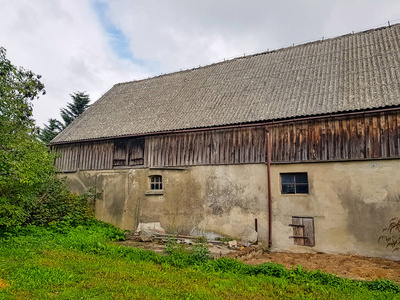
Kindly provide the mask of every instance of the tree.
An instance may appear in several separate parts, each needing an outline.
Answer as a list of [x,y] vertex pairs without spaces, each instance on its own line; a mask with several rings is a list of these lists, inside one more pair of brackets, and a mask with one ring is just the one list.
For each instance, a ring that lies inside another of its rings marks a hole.
[[71,124],[73,120],[83,113],[89,106],[90,105],[88,105],[90,101],[89,96],[84,92],[78,92],[69,95],[72,97],[73,101],[68,103],[67,104],[67,108],[65,108],[61,109],[60,114],[64,122],[64,128]]
[[44,129],[41,130],[39,137],[43,142],[48,143],[59,133],[70,124],[71,124],[73,120],[83,113],[89,106],[90,99],[89,95],[84,92],[76,92],[70,95],[73,100],[72,102],[67,103],[67,107],[60,110],[60,114],[63,121],[63,123],[57,120],[52,118],[48,120],[49,124],[45,124]]
[[34,128],[34,121],[32,118],[32,110],[31,101],[38,97],[41,94],[45,94],[44,86],[40,81],[41,76],[29,71],[13,66],[10,61],[6,57],[6,50],[0,46],[0,123],[1,137],[7,137],[3,134],[11,127],[14,131],[25,130],[32,131]]
[[46,146],[38,140],[38,130],[32,117],[32,101],[45,93],[44,85],[40,80],[40,76],[30,71],[14,66],[6,57],[6,50],[0,46],[0,228],[23,225],[28,223],[37,224],[45,224],[57,219],[67,216],[76,215],[78,211],[80,216],[85,215],[87,195],[80,197],[71,194],[67,189],[64,183],[57,178],[54,165],[54,157]]
[[53,160],[46,147],[36,139],[37,130],[32,115],[32,101],[45,93],[44,85],[40,80],[40,76],[22,68],[15,67],[6,57],[6,50],[0,46],[0,225],[16,225],[21,220],[25,220],[26,216],[24,206],[33,198],[42,182],[54,171]]
[[64,126],[61,122],[56,119],[51,118],[47,121],[50,123],[44,125],[44,129],[41,130],[40,133],[39,137],[43,142],[48,143],[57,136],[57,134],[61,132],[64,128]]

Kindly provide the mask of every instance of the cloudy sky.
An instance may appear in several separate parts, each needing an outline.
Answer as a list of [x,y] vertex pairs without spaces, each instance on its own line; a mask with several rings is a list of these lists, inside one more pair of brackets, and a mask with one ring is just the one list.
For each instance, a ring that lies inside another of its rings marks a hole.
[[146,78],[162,74],[205,65],[226,59],[303,43],[383,26],[400,22],[400,0],[392,0],[219,0],[47,0],[0,0],[0,46],[6,48],[8,58],[16,65],[29,69],[42,76],[48,94],[34,102],[34,115],[40,127],[49,118],[59,118],[59,110],[71,100],[70,94],[79,91],[88,92],[93,103],[115,83]]

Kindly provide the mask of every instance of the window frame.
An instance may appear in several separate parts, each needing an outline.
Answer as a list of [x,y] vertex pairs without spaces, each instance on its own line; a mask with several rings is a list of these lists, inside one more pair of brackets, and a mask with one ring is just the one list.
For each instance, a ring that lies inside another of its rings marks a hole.
[[286,195],[308,195],[309,193],[309,186],[308,173],[306,172],[290,172],[286,173],[280,173],[281,193],[281,194]]
[[[158,174],[154,174],[156,175],[150,175],[148,181],[148,188],[149,188],[145,193],[145,195],[149,195],[147,196],[154,195],[163,195],[164,193],[163,176]],[[159,179],[158,181],[156,180]],[[156,188],[157,186],[157,190]]]
[[153,175],[148,177],[150,177],[150,190],[153,191],[162,191],[163,189],[162,175]]

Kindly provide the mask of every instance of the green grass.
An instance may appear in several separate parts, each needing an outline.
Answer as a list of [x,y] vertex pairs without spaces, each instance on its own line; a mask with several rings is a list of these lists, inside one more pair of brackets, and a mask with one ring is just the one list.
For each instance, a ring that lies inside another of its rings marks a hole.
[[[149,251],[108,244],[109,240],[122,237],[122,233],[112,227],[93,221],[91,224],[74,228],[62,227],[55,227],[46,228],[30,227],[0,232],[0,299],[228,299],[400,299],[400,287],[389,281],[376,281],[366,282],[344,279],[317,271],[307,272],[300,267],[289,271],[280,265],[268,263],[257,266],[249,266],[232,259],[206,260],[199,259],[198,254],[189,254],[182,251],[171,251],[169,256],[161,256]],[[10,286],[1,289],[2,284]]]

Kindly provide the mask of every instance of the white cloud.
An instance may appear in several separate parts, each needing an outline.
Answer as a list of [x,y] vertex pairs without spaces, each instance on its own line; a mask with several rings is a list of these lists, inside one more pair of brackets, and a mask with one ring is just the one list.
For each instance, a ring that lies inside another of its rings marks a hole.
[[165,1],[148,0],[144,2],[127,0],[119,1],[117,6],[112,0],[107,0],[111,11],[109,16],[131,40],[131,46],[135,56],[147,60],[158,60],[161,72],[169,72],[184,68],[188,68],[207,64],[247,53],[259,52],[297,44],[325,37],[343,34],[362,29],[366,23],[375,26],[365,11],[375,15],[375,19],[386,20],[386,14],[394,0],[388,1],[382,6],[380,1],[369,1],[365,9],[362,2],[352,6],[351,1],[336,1],[294,0],[288,1],[254,0],[243,1],[239,0],[223,1],[206,0],[198,1],[175,0]]
[[68,1],[64,0],[0,0],[2,15],[0,19],[0,46],[6,47],[8,58],[14,63],[42,75],[48,93],[34,104],[34,115],[40,125],[51,117],[59,117],[59,111],[70,99],[69,94],[78,91],[86,91],[94,101],[115,83],[127,81],[198,66],[249,53],[265,51],[322,38],[331,37],[386,24],[387,20],[399,21],[400,2],[393,0],[356,0],[352,1],[300,0],[273,1],[269,0],[206,0],[198,1],[176,0],[162,1],[150,0],[142,1],[122,0],[118,1],[98,0],[108,4],[109,10],[106,15],[111,23],[119,29],[129,43],[133,55],[138,61],[120,58],[111,45],[112,38],[102,25],[95,9],[95,0]]
[[14,63],[42,75],[42,80],[46,86],[47,94],[34,103],[34,115],[40,125],[51,117],[59,118],[59,110],[71,99],[69,94],[78,91],[86,91],[94,101],[111,86],[117,82],[130,80],[149,75],[146,71],[116,57],[110,48],[107,37],[101,27],[89,1],[0,1],[1,5],[7,12],[0,27],[0,36],[5,37],[1,42],[3,47],[7,48],[7,57]]
[[351,1],[341,0],[335,2],[335,6],[332,7],[332,10],[325,23],[325,33],[331,37],[345,33],[364,31],[369,29],[388,25],[387,21],[392,21],[398,23],[400,22],[400,2],[395,0],[382,0],[378,1],[374,0],[353,0]]

